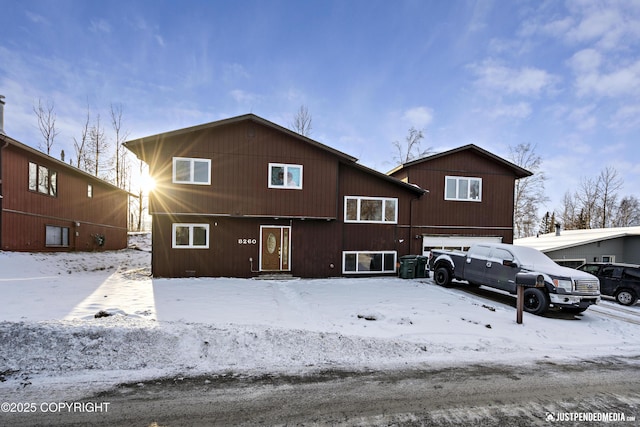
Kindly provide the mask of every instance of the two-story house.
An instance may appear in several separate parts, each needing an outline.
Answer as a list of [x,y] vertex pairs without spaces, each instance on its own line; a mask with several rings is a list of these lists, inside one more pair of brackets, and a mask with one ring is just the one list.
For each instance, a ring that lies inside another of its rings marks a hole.
[[30,147],[6,135],[3,128],[3,101],[0,97],[0,250],[19,251],[79,251],[105,249],[110,250],[127,248],[127,222],[129,193],[78,169]]
[[285,273],[300,277],[324,277],[365,274],[396,274],[399,257],[420,250],[420,243],[414,239],[413,221],[416,201],[426,192],[419,187],[359,165],[355,158],[254,115],[241,116],[129,141],[124,145],[149,165],[150,174],[157,182],[150,196],[150,213],[152,217],[152,273],[157,277],[212,276],[250,277],[268,273]]
[[416,238],[422,241],[422,253],[427,255],[432,248],[441,248],[466,250],[470,245],[480,241],[490,241],[508,243],[513,243],[514,203],[514,192],[515,180],[531,176],[530,172],[475,145],[471,144],[451,150],[422,158],[402,165],[389,172],[390,176],[412,183],[429,190],[429,194],[416,203],[413,221],[413,228],[416,233]]

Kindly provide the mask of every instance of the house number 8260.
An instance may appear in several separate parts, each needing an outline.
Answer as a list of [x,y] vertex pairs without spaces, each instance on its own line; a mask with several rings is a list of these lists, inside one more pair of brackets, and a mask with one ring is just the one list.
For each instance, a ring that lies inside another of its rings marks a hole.
[[239,238],[238,240],[238,244],[244,245],[251,244],[257,244],[257,240],[255,239],[245,239]]

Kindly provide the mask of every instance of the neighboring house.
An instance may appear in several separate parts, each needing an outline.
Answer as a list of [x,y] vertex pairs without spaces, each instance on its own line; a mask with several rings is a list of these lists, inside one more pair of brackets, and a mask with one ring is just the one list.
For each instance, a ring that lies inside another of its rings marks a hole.
[[156,185],[150,197],[150,213],[152,217],[152,273],[157,277],[214,276],[248,277],[277,273],[303,277],[326,277],[348,275],[397,274],[398,257],[421,250],[413,228],[416,201],[426,192],[422,189],[357,164],[355,158],[254,115],[241,116],[129,141],[124,145],[148,165]]
[[571,267],[576,267],[586,262],[606,262],[617,263],[640,264],[640,227],[627,227],[572,230],[562,230],[557,226],[557,232],[515,240],[513,244],[530,247],[540,250],[559,264]]
[[[17,251],[84,251],[102,249],[121,249],[127,246],[128,193],[108,183],[6,136],[0,119],[0,250]],[[2,99],[0,99],[0,118],[2,113]]]
[[389,172],[391,176],[429,190],[429,194],[415,203],[412,221],[415,238],[421,241],[421,252],[427,255],[432,248],[465,250],[473,244],[482,241],[513,243],[514,203],[515,180],[533,175],[530,172],[477,146],[471,144],[406,163]]

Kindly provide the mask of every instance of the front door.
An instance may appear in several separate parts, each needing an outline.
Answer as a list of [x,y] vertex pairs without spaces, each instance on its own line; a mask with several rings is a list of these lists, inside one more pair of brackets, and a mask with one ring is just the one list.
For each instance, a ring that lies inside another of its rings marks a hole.
[[290,226],[261,226],[261,233],[260,252],[261,256],[260,267],[260,271],[290,271]]

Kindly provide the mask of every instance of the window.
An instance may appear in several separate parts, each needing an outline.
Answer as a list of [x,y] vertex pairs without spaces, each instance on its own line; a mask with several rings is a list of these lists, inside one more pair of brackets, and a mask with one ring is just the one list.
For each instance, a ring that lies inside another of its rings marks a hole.
[[514,261],[514,256],[508,251],[504,249],[498,248],[494,248],[492,253],[492,257],[493,259],[497,259],[503,261]]
[[269,163],[269,183],[268,188],[274,188],[297,189],[302,189],[302,181],[303,169],[302,165],[279,164],[273,163]]
[[29,161],[28,184],[28,189],[31,191],[37,192],[55,197],[57,196],[57,172],[53,171],[46,167]]
[[93,198],[93,188],[92,184],[88,184],[87,187],[87,197],[89,198]]
[[601,272],[601,277],[613,277],[614,275],[615,267],[604,267]]
[[622,278],[626,280],[636,280],[636,281],[640,280],[640,269],[636,268],[625,268],[622,274]]
[[379,273],[396,273],[396,263],[397,253],[394,251],[361,252],[353,251],[343,252],[343,274],[353,274],[362,273],[366,274]]
[[445,200],[472,201],[481,201],[482,189],[482,178],[459,177],[447,176],[445,178]]
[[397,199],[393,198],[379,198],[369,197],[345,196],[345,222],[383,223],[397,223]]
[[476,245],[477,246],[473,246],[473,249],[469,251],[469,256],[473,255],[473,257],[477,258],[488,259],[490,255],[491,251],[491,248],[486,246]]
[[211,159],[205,159],[189,158],[173,157],[173,183],[184,184],[210,185],[211,181]]
[[598,270],[601,268],[597,265],[585,265],[581,270],[594,275],[598,273]]
[[69,247],[69,227],[50,226],[46,225],[46,246],[51,247],[51,246],[64,247]]
[[204,249],[209,248],[209,224],[186,224],[174,223],[172,226],[172,248],[200,248]]

